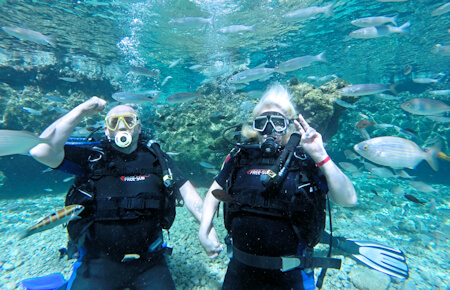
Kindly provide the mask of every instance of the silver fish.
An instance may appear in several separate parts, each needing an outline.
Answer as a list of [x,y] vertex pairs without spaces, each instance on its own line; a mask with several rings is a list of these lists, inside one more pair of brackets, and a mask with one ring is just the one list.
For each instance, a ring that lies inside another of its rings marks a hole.
[[450,45],[445,46],[441,44],[436,44],[434,49],[431,52],[438,55],[445,56],[450,56]]
[[409,183],[409,184],[417,190],[423,192],[428,193],[433,192],[437,192],[439,191],[435,189],[421,181],[413,181]]
[[436,95],[450,95],[450,90],[436,90],[432,91],[428,91],[429,94]]
[[248,69],[244,71],[238,73],[229,78],[229,81],[234,84],[248,83],[268,76],[269,75],[275,72],[275,69],[271,68],[257,68],[255,69]]
[[322,62],[327,62],[326,53],[326,51],[323,51],[323,52],[315,56],[310,55],[294,58],[284,62],[280,63],[275,69],[276,72],[280,72],[280,73],[293,71],[304,67],[309,67],[312,63],[317,61]]
[[174,67],[179,64],[182,60],[182,58],[180,58],[174,61],[169,65],[169,69]]
[[388,36],[395,33],[400,34],[406,34],[410,33],[410,28],[411,22],[409,21],[399,27],[388,25],[384,25],[368,27],[362,28],[354,31],[349,34],[343,41],[347,41],[353,38],[360,39],[370,39]]
[[227,34],[238,34],[246,32],[250,32],[254,31],[254,27],[255,25],[248,26],[244,25],[233,25],[229,26],[223,27],[217,30],[218,33]]
[[165,102],[169,104],[180,104],[186,102],[187,102],[198,97],[199,95],[195,93],[185,92],[181,93],[179,93],[171,95],[165,99]]
[[431,16],[439,16],[444,14],[450,12],[450,3],[447,3],[439,7],[433,11],[431,12]]
[[19,235],[19,240],[30,236],[37,233],[42,232],[57,226],[63,224],[67,223],[74,219],[79,218],[78,215],[84,210],[84,206],[80,205],[72,205],[64,207],[63,209],[57,211],[46,217],[40,221],[36,224],[30,227],[20,234]]
[[214,26],[214,18],[212,17],[208,18],[198,17],[185,17],[181,18],[176,18],[172,19],[167,23],[174,25],[175,25],[186,28],[199,27],[208,24]]
[[356,109],[357,107],[357,105],[353,104],[351,104],[342,100],[334,98],[333,97],[333,101],[336,103],[340,106],[350,109]]
[[397,20],[399,15],[398,14],[392,17],[380,16],[378,16],[362,18],[351,21],[352,24],[359,27],[364,27],[379,26],[384,24],[390,22],[397,26]]
[[153,77],[157,79],[159,82],[159,78],[160,70],[158,69],[152,70],[142,67],[131,66],[130,69],[131,72],[136,75],[139,76]]
[[450,111],[450,106],[446,105],[444,102],[437,100],[422,98],[416,98],[404,102],[400,106],[402,109],[410,113],[418,115],[436,115]]
[[352,85],[339,89],[338,93],[343,96],[362,96],[375,94],[390,90],[391,90],[392,92],[393,88],[383,85],[379,84],[359,84],[357,85]]
[[112,98],[117,101],[123,103],[143,104],[144,103],[151,102],[155,104],[156,106],[157,98],[158,98],[160,93],[159,91],[155,91],[154,93],[144,93],[122,92],[117,92],[112,95]]
[[22,107],[22,109],[33,115],[41,116],[42,114],[41,112],[31,108],[26,107]]
[[337,1],[334,1],[334,2],[326,6],[322,7],[313,6],[292,11],[284,15],[283,14],[283,19],[287,20],[288,21],[297,21],[311,18],[317,15],[322,13],[328,15],[332,17],[334,16],[333,8]]
[[171,76],[167,76],[167,78],[166,76],[161,84],[161,87],[165,85],[168,81],[170,79],[174,77]]
[[354,146],[354,150],[363,157],[377,164],[393,168],[395,169],[408,168],[414,169],[418,164],[424,160],[426,160],[432,168],[436,171],[438,170],[438,165],[436,157],[440,150],[442,142],[439,142],[429,150],[424,151],[415,143],[406,139],[398,137],[377,137],[359,143]]
[[46,36],[39,32],[19,27],[2,27],[2,30],[6,32],[8,34],[23,40],[28,40],[36,43],[43,44],[48,44],[55,48],[56,46],[56,42],[54,37],[52,36]]

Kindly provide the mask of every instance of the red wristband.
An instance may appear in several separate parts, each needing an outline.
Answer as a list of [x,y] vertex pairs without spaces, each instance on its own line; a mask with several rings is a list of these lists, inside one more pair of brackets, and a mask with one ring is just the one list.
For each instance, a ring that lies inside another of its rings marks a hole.
[[323,165],[332,159],[328,156],[326,158],[321,161],[317,163],[316,164],[317,167],[319,167]]

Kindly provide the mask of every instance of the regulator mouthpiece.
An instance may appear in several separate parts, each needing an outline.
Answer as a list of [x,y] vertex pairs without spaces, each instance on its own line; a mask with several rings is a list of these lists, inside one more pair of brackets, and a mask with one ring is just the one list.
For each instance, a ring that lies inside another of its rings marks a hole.
[[128,147],[132,142],[132,137],[130,133],[126,132],[118,132],[115,137],[115,143],[118,147],[123,148]]

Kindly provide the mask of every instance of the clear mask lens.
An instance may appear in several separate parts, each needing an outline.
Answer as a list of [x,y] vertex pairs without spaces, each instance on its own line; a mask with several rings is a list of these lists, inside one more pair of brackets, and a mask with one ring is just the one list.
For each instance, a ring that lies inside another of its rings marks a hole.
[[282,132],[285,131],[289,122],[288,120],[281,116],[273,115],[270,115],[266,116],[261,116],[254,119],[253,124],[253,129],[259,132],[264,132],[269,122],[272,126],[274,130],[278,132]]

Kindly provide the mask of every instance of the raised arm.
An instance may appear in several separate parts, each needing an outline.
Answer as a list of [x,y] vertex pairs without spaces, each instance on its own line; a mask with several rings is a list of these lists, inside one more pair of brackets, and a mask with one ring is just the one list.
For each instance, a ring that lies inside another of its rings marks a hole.
[[[188,180],[184,185],[180,187],[180,192],[182,196],[186,206],[196,220],[200,223],[202,219],[203,201],[191,183]],[[216,243],[219,243],[217,234],[213,226],[211,226],[206,233],[207,238],[210,239]]]
[[215,258],[223,250],[223,246],[218,240],[214,240],[209,237],[208,234],[213,227],[213,221],[215,213],[218,209],[219,201],[212,195],[212,191],[216,189],[223,189],[215,180],[207,192],[205,197],[203,209],[202,219],[198,235],[199,239],[207,254],[211,258]]
[[44,130],[40,137],[44,138],[50,136],[51,136],[49,142],[40,144],[32,148],[29,152],[31,156],[39,162],[50,167],[55,168],[61,163],[64,158],[64,145],[73,132],[74,128],[87,116],[103,111],[107,102],[97,97],[92,97],[92,98],[76,107],[62,117],[57,120]]
[[340,205],[349,207],[357,205],[357,198],[356,193],[353,185],[349,179],[337,166],[332,160],[327,160],[329,157],[323,145],[322,136],[308,124],[301,114],[299,117],[300,124],[298,121],[294,121],[297,128],[302,136],[300,144],[308,155],[310,155],[317,164],[322,163],[319,168],[320,168],[326,177],[329,190],[328,194],[331,200]]

